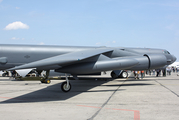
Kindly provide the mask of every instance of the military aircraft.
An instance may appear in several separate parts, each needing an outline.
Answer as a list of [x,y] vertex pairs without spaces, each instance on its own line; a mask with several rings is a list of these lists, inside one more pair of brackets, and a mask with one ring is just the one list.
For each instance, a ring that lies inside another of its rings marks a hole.
[[[68,79],[67,74],[71,74],[75,77],[80,74],[91,74],[103,71],[107,71],[112,70],[111,75],[114,78],[118,77],[122,70],[144,70],[161,68],[166,67],[176,61],[176,57],[172,55],[166,50],[162,49],[140,48],[113,47],[93,47],[71,46],[48,46],[42,45],[44,46],[36,45],[14,45],[0,44],[0,70],[4,70],[13,71],[11,70],[27,71],[35,69],[39,72],[43,70],[47,71],[48,74],[50,70],[54,70],[55,72],[66,73],[66,82],[62,83],[61,87],[62,91],[67,92],[71,90],[71,85]],[[50,83],[47,73],[47,76],[40,82],[45,83]]]

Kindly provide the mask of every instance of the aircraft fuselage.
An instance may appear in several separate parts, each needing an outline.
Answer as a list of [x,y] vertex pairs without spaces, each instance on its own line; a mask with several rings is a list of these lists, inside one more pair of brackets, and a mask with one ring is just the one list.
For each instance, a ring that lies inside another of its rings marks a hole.
[[123,69],[130,70],[138,70],[153,69],[163,67],[166,65],[172,64],[176,59],[175,56],[171,55],[168,51],[161,49],[138,48],[133,48],[117,47],[111,48],[113,47],[82,47],[76,46],[78,47],[70,46],[48,46],[42,45],[44,46],[36,45],[0,45],[0,70],[4,70],[9,69],[14,67],[41,60],[44,60],[48,58],[56,56],[63,55],[74,52],[82,51],[81,55],[82,54],[86,54],[85,52],[83,53],[83,51],[87,51],[98,49],[111,49],[114,51],[110,52],[106,52],[100,55],[94,56],[90,58],[71,64],[56,64],[48,66],[42,67],[42,66],[37,69],[54,69],[59,72],[71,73],[76,74],[82,73],[99,72],[99,71]]

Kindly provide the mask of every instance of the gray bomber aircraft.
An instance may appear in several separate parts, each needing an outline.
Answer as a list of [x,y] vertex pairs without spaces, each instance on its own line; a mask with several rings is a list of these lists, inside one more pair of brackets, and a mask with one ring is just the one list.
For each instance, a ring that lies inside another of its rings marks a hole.
[[[80,74],[91,74],[104,71],[108,71],[112,70],[111,75],[114,78],[119,76],[121,70],[147,70],[152,69],[165,68],[169,65],[176,61],[176,57],[170,54],[167,50],[161,49],[139,48],[112,47],[82,47],[76,46],[78,47],[70,46],[48,46],[42,45],[44,46],[32,45],[8,45],[0,44],[0,70],[10,70],[8,71],[17,70],[35,69],[39,72],[43,70],[47,71],[47,74],[50,70],[54,70],[56,72],[66,73],[66,82],[62,83],[61,87],[62,91],[67,92],[71,90],[71,85],[68,79],[67,74],[71,74],[75,77]],[[40,82],[45,83],[49,83],[48,74],[47,76]]]

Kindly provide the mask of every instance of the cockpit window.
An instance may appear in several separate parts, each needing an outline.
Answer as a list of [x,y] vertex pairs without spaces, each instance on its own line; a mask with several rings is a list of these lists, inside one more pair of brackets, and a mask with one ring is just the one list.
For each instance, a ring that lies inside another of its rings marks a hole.
[[167,51],[164,51],[165,54],[171,54]]

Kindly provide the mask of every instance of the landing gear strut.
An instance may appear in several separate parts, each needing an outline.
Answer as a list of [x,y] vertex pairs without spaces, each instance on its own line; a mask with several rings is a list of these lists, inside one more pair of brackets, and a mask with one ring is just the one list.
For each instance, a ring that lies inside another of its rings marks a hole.
[[52,80],[48,79],[49,73],[49,69],[47,72],[46,70],[46,74],[45,77],[41,80],[41,84],[42,83],[50,84],[52,82],[50,81]]
[[66,81],[61,84],[61,88],[63,92],[69,92],[71,89],[71,85],[68,79],[67,74],[65,74],[66,78]]
[[[66,81],[61,84],[61,90],[64,92],[69,92],[71,89],[71,85],[68,79],[67,74],[65,74],[66,77]],[[42,83],[50,84],[52,82],[50,81],[52,80],[48,79],[49,73],[51,71],[47,70],[49,71],[46,71],[46,75],[43,76],[45,77],[41,80],[41,84]]]

